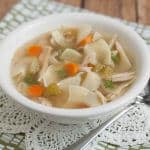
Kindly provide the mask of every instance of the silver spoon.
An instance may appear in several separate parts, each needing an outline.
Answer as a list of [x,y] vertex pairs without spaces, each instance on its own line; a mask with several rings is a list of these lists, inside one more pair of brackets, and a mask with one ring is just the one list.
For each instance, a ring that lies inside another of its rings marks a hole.
[[96,137],[101,133],[114,122],[118,119],[124,114],[130,110],[134,107],[135,107],[135,105],[143,104],[150,105],[150,81],[149,79],[148,85],[148,89],[146,94],[144,95],[146,96],[137,96],[136,100],[132,103],[127,106],[120,112],[118,114],[111,118],[100,126],[93,130],[88,134],[75,143],[68,147],[63,150],[84,150],[87,146],[87,145],[93,141],[95,137]]

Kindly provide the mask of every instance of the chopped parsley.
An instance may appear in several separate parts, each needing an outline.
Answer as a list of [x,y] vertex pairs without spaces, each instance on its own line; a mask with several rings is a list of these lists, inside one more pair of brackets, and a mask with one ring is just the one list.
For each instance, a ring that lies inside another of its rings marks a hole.
[[116,55],[112,54],[111,56],[111,60],[112,59],[114,63],[119,63],[120,57],[119,59],[119,55]]
[[65,69],[63,68],[64,69],[57,70],[57,73],[60,78],[64,78],[67,77],[67,73]]
[[24,79],[24,82],[30,85],[33,84],[38,84],[39,82],[37,80],[37,76],[33,74],[27,74]]
[[105,80],[104,82],[104,86],[105,88],[114,89],[114,85],[112,81],[110,80]]

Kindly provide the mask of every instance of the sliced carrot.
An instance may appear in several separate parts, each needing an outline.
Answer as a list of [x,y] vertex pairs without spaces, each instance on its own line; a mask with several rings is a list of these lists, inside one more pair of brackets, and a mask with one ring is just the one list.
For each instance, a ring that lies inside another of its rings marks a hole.
[[93,34],[90,34],[87,36],[78,43],[77,47],[82,47],[86,45],[87,44],[91,43],[93,38]]
[[68,64],[64,64],[66,65],[64,66],[69,76],[73,76],[74,75],[79,71],[79,67],[78,64],[72,63],[66,63]]
[[35,84],[36,85],[32,85],[28,87],[27,92],[28,95],[33,97],[37,97],[42,96],[44,90],[43,86]]
[[29,47],[28,50],[28,55],[31,56],[39,56],[40,55],[42,51],[42,47],[37,45],[33,45]]

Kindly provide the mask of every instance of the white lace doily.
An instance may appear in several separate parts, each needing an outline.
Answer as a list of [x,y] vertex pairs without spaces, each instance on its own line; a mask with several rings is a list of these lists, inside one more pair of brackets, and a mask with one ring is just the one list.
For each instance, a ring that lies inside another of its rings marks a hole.
[[[18,104],[10,98],[0,89],[0,132],[9,133],[26,133],[26,149],[29,150],[33,149],[38,150],[60,150],[78,140],[85,135],[91,130],[93,129],[109,118],[111,116],[104,116],[100,119],[95,121],[77,125],[67,125],[59,124],[51,122],[47,119],[43,118],[38,114]],[[114,144],[124,146],[140,144],[145,143],[150,145],[150,108],[144,105],[136,106],[136,107],[127,113],[105,130],[102,134],[98,136],[88,148],[91,150],[97,148],[99,141],[103,141]],[[81,11],[77,8],[69,7],[55,2],[51,2],[39,0],[33,1],[24,0],[15,6],[9,14],[4,19],[0,24],[0,37],[3,38],[11,30],[23,22],[30,20],[41,15],[45,15],[51,12],[74,11]],[[146,40],[149,45],[150,42],[150,27],[145,28],[144,26],[131,23],[127,24],[141,34],[142,37]]]

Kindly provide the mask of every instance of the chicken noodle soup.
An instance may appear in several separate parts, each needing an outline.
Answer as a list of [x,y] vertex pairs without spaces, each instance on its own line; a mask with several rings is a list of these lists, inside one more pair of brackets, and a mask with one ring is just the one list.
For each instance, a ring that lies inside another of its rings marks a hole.
[[62,26],[57,29],[42,35],[25,44],[17,50],[12,60],[11,71],[12,80],[18,91],[33,101],[52,107],[71,108],[87,108],[102,105],[111,101],[125,93],[126,91],[135,79],[135,71],[123,47],[119,41],[119,38],[115,35],[109,38],[96,31],[89,25],[83,25],[79,27],[74,27]]

